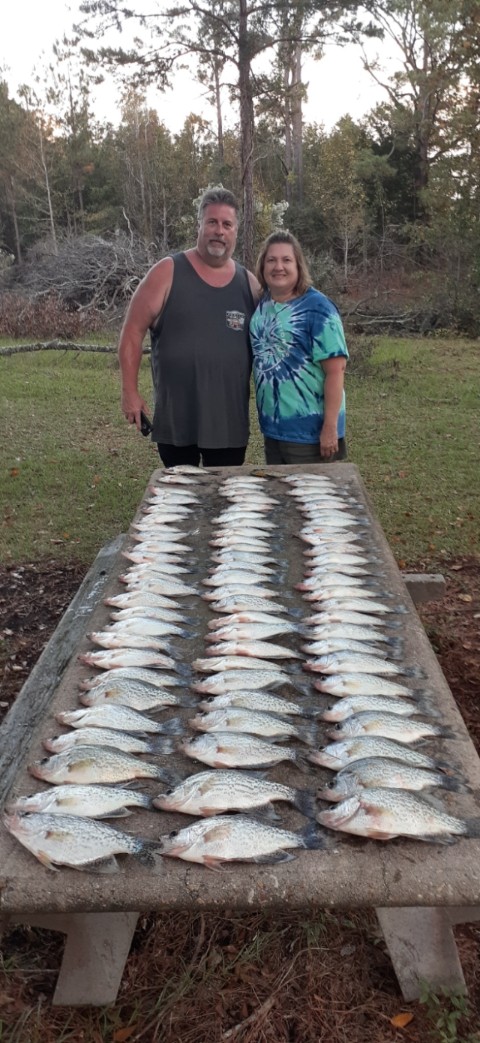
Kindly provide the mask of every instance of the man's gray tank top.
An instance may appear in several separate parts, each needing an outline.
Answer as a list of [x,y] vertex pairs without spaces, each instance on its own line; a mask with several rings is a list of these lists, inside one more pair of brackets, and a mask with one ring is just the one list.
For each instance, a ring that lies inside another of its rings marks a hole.
[[210,287],[197,273],[183,252],[173,255],[174,267],[172,286],[165,306],[151,330],[151,361],[155,398],[152,439],[157,442],[182,446],[196,444],[203,448],[237,448],[247,445],[249,431],[249,397],[251,362],[249,338],[249,322],[255,306],[246,270],[238,264],[231,282],[223,287]]

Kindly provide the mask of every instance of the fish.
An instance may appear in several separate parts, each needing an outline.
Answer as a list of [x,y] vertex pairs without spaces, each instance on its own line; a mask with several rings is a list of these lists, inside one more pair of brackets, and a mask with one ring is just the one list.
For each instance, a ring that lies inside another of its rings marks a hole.
[[150,667],[155,669],[178,670],[178,665],[173,659],[152,650],[142,649],[117,648],[111,650],[91,651],[78,655],[78,661],[101,669],[110,670],[119,667]]
[[35,777],[54,784],[68,784],[115,783],[144,777],[163,779],[165,774],[160,767],[142,760],[136,756],[118,752],[107,747],[91,746],[77,746],[68,751],[41,760],[29,765],[29,771]]
[[156,609],[165,609],[174,612],[179,612],[178,603],[172,598],[168,598],[145,591],[134,590],[106,598],[104,602],[107,606],[122,609],[136,608],[140,607],[143,608],[148,607]]
[[43,813],[95,818],[110,818],[125,817],[132,813],[127,809],[131,806],[149,809],[153,806],[151,796],[134,789],[103,785],[57,785],[30,795],[21,795],[9,801],[6,809],[9,813],[17,811]]
[[249,688],[261,689],[283,685],[289,685],[301,691],[305,690],[297,679],[270,668],[266,669],[264,664],[264,670],[227,670],[222,673],[214,673],[191,685],[192,689],[196,692],[217,695]]
[[210,643],[243,640],[262,640],[285,633],[289,634],[298,632],[298,627],[290,622],[279,619],[272,619],[271,623],[240,623],[222,626],[223,619],[219,621],[219,626],[209,633],[206,637],[206,641]]
[[[347,597],[343,598],[331,598],[321,602],[323,611],[327,613],[332,610],[341,609],[351,612],[360,613],[368,613],[372,615],[394,613],[407,613],[405,606],[399,603],[386,604],[385,602],[379,601],[372,598]],[[304,596],[306,600],[313,600],[310,594]]]
[[197,701],[184,694],[178,694],[170,689],[164,689],[134,681],[130,682],[126,681],[118,685],[111,681],[105,686],[97,686],[81,693],[80,698],[81,703],[86,706],[115,705],[124,705],[141,712],[155,712],[169,706],[188,707],[197,706]]
[[343,585],[348,585],[352,579],[360,579],[367,583],[374,584],[378,584],[380,579],[384,577],[384,573],[373,566],[358,566],[338,563],[333,565],[323,562],[317,562],[316,558],[313,557],[306,560],[306,574],[322,577],[326,583],[336,582]]
[[[157,621],[171,627],[179,623],[188,622],[188,618],[178,610],[164,609],[155,607],[139,605],[125,608],[120,608],[110,613],[110,619],[116,622],[121,622],[125,621],[130,622],[141,620]],[[180,626],[179,631],[182,637],[186,632]]]
[[302,659],[300,654],[287,647],[265,641],[249,639],[240,640],[222,641],[212,647],[207,649],[207,656],[221,656],[254,657],[258,659],[280,659],[285,658],[292,659]]
[[174,576],[190,573],[192,570],[177,563],[172,563],[161,560],[155,547],[145,547],[138,543],[136,549],[122,552],[122,556],[136,565],[147,565],[148,569],[151,574],[167,576],[169,575]]
[[[235,557],[232,552],[230,560],[220,560],[217,564],[217,568],[211,568],[209,571],[217,577],[222,575],[231,576],[236,570],[240,576],[253,574],[264,577],[277,575],[277,569],[273,569],[262,563],[259,559],[255,561],[249,556],[247,561]],[[213,561],[216,556],[212,556]]]
[[[192,667],[195,671],[204,673],[215,672],[223,673],[237,670],[246,671],[251,671],[262,670],[267,664],[270,671],[276,672],[278,677],[282,679],[287,676],[284,671],[282,666],[273,662],[266,664],[262,658],[258,657],[239,655],[231,655],[229,656],[215,656],[204,658],[197,658],[191,663]],[[212,648],[207,651],[211,652]]]
[[305,768],[305,752],[286,746],[278,745],[246,733],[220,732],[215,734],[209,733],[199,733],[193,737],[180,740],[178,747],[181,752],[193,759],[208,764],[212,767],[243,768],[266,768],[287,760],[301,768]]
[[272,556],[263,552],[257,553],[252,550],[247,551],[239,551],[234,547],[217,549],[211,556],[211,561],[220,565],[227,564],[227,565],[236,564],[241,566],[246,565],[256,568],[260,566],[266,567],[270,564],[276,564],[276,559]]
[[313,625],[319,625],[323,626],[331,623],[363,626],[392,629],[398,629],[401,625],[399,621],[390,619],[385,620],[382,616],[360,611],[353,611],[337,604],[333,607],[326,609],[323,602],[322,610],[304,619],[303,623],[308,626]]
[[53,870],[62,865],[77,869],[100,871],[117,871],[118,865],[115,854],[130,854],[151,868],[155,865],[154,853],[159,851],[157,843],[121,832],[108,825],[94,820],[74,816],[16,812],[3,815],[5,828],[46,867]]
[[102,729],[108,728],[121,731],[158,734],[163,733],[177,734],[179,727],[181,730],[181,722],[176,718],[161,723],[154,721],[150,717],[124,705],[99,705],[95,707],[79,709],[57,713],[56,720],[61,724],[72,727],[82,732],[88,727]]
[[181,685],[181,680],[169,674],[162,674],[153,669],[129,666],[116,668],[80,681],[80,688],[86,690],[94,688],[98,691],[101,688],[116,686],[117,690],[125,682],[129,683],[133,682],[140,683],[157,688],[174,687]]
[[181,627],[172,622],[153,618],[146,616],[128,614],[117,619],[108,628],[107,633],[119,633],[128,632],[135,633],[140,632],[151,636],[164,637],[171,637],[178,636],[184,638],[188,638],[192,636],[192,632]]
[[434,806],[423,798],[409,791],[383,788],[366,789],[317,815],[317,819],[323,826],[357,835],[385,841],[400,836],[431,842],[447,844],[462,836],[480,837],[480,818],[462,819]]
[[281,696],[277,696],[264,690],[240,690],[202,699],[198,706],[200,710],[211,711],[228,707],[242,707],[247,709],[260,710],[280,714],[305,717],[315,717],[320,715],[320,706],[302,706]]
[[[207,586],[218,587],[243,585],[252,586],[258,586],[259,582],[259,575],[254,571],[250,572],[244,569],[239,569],[235,571],[232,569],[219,569],[216,572],[201,581],[203,585]],[[262,576],[262,582],[272,582],[268,576]]]
[[285,849],[308,848],[317,848],[323,846],[323,840],[310,829],[302,834],[284,830],[242,815],[234,815],[203,819],[183,829],[159,838],[161,854],[170,857],[177,857],[189,862],[198,862],[210,868],[214,868],[227,861],[237,861],[261,863],[275,863],[290,860],[293,856]]
[[301,646],[301,650],[308,656],[324,656],[337,653],[358,653],[376,657],[377,659],[398,658],[402,655],[401,646],[396,646],[392,643],[390,647],[384,645],[383,648],[376,646],[373,642],[357,641],[345,638],[325,637],[324,637]]
[[214,769],[193,775],[157,796],[153,798],[153,805],[165,811],[175,811],[190,815],[212,816],[228,811],[254,811],[278,801],[284,801],[291,804],[307,817],[314,818],[316,810],[315,799],[310,792],[264,779],[259,775],[233,770]]
[[424,690],[414,690],[396,681],[377,675],[345,673],[340,675],[329,674],[313,682],[314,688],[323,693],[334,695],[338,697],[363,694],[381,695],[413,699],[425,696]]
[[327,721],[343,721],[361,712],[385,710],[389,713],[408,717],[423,713],[424,714],[436,716],[437,712],[432,709],[429,704],[422,700],[412,701],[408,699],[398,699],[388,696],[366,695],[357,695],[339,699],[337,702],[328,705],[327,709],[321,712],[321,719]]
[[364,673],[372,675],[376,674],[401,675],[409,677],[425,677],[425,672],[419,667],[408,668],[395,662],[390,658],[358,652],[339,651],[327,654],[314,659],[307,660],[303,665],[304,669],[324,675],[331,674],[357,674]]
[[440,787],[453,792],[471,791],[461,780],[449,777],[439,770],[420,768],[391,759],[380,757],[371,757],[356,761],[339,771],[332,780],[317,791],[317,797],[322,800],[340,801],[366,788],[389,788],[416,791]]
[[254,585],[236,583],[230,582],[225,577],[222,586],[216,586],[212,590],[201,594],[202,599],[208,601],[221,601],[222,599],[231,598],[240,604],[252,599],[256,602],[262,602],[263,599],[270,600],[278,597],[279,593],[275,590],[254,584]]
[[436,724],[415,720],[384,711],[365,711],[356,714],[344,721],[336,724],[333,729],[327,730],[327,735],[332,738],[339,739],[349,738],[359,735],[378,735],[398,740],[403,743],[412,743],[424,738],[439,737],[454,737],[454,733],[449,729]]
[[307,636],[325,640],[334,639],[338,640],[367,643],[372,642],[386,644],[395,648],[399,646],[400,639],[397,635],[391,636],[388,632],[384,633],[378,625],[372,626],[364,626],[357,624],[338,623],[309,624],[305,632]]
[[373,757],[384,757],[402,762],[416,767],[437,770],[449,770],[449,765],[398,741],[382,737],[362,736],[333,743],[319,750],[308,751],[307,759],[320,766],[330,768],[337,771],[357,760]]
[[220,536],[218,534],[209,541],[209,545],[215,548],[225,548],[232,547],[239,551],[246,553],[270,553],[270,547],[268,541],[255,534],[247,539],[239,532],[231,532],[227,533],[223,532]]
[[176,582],[169,578],[163,579],[160,575],[156,577],[150,572],[151,579],[148,575],[136,573],[133,570],[128,573],[119,576],[119,580],[131,588],[140,589],[163,596],[174,597],[184,597],[198,594],[198,590],[193,586],[180,582]]
[[82,745],[110,747],[123,752],[144,754],[172,752],[173,747],[166,747],[165,744],[159,745],[157,740],[148,740],[124,731],[118,731],[110,728],[92,727],[83,727],[55,737],[46,739],[42,742],[46,750],[51,753],[60,753]]
[[281,715],[256,709],[231,706],[197,713],[189,722],[190,726],[196,730],[209,733],[233,731],[262,736],[272,739],[295,737],[312,746],[317,738],[317,729],[315,724],[309,723],[298,724]]
[[[334,599],[337,600],[345,600],[354,598],[371,599],[378,597],[381,592],[364,586],[362,581],[354,585],[346,586],[342,584],[334,586],[326,582],[322,576],[313,574],[300,583],[295,585],[295,588],[309,595],[309,597],[305,596],[305,600],[325,601]],[[380,596],[388,597],[389,595],[384,594]]]
[[222,594],[218,594],[212,602],[209,595],[203,595],[203,599],[209,601],[213,611],[230,615],[234,612],[256,610],[280,615],[286,612],[285,608],[281,603],[268,600],[258,596],[258,591],[254,594],[247,594],[224,591]]
[[[148,649],[156,651],[168,650],[170,643],[168,637],[163,637],[135,632],[125,627],[115,628],[112,627],[108,630],[93,632],[86,634],[89,640],[105,649]],[[171,662],[175,662],[172,658]]]
[[269,610],[265,612],[253,610],[240,610],[220,619],[214,619],[208,623],[208,629],[215,630],[222,629],[226,627],[233,627],[250,624],[257,625],[263,624],[278,628],[275,633],[280,633],[280,630],[288,633],[298,633],[298,623],[294,623],[284,619],[273,618],[269,608],[272,606],[265,606]]

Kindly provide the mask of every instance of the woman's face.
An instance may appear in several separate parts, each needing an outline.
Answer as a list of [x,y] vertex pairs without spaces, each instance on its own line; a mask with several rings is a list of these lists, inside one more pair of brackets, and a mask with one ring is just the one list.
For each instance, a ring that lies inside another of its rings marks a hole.
[[263,274],[265,282],[274,300],[288,300],[294,296],[294,290],[297,284],[299,275],[293,247],[291,244],[281,242],[272,244],[266,253],[263,266]]

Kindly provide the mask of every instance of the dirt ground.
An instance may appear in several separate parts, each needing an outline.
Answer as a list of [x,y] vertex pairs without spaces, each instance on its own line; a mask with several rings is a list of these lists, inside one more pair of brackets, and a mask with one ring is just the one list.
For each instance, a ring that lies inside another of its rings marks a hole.
[[[93,1008],[65,1012],[49,1006],[63,947],[61,935],[16,926],[5,933],[0,968],[0,1039],[6,1043],[81,1043],[114,1043],[163,1040],[167,1043],[199,1043],[231,1040],[235,1043],[385,1043],[401,1039],[414,1043],[480,1043],[480,923],[456,927],[456,937],[469,992],[468,1001],[452,1002],[451,998],[406,1004],[402,998],[373,913],[350,914],[325,912],[312,923],[289,916],[228,914],[224,918],[207,914],[143,917],[139,923],[116,1005],[99,1012]],[[7,713],[83,578],[84,568],[79,564],[61,565],[53,561],[0,568],[0,719]],[[447,596],[420,608],[420,616],[476,747],[480,751],[480,561],[461,558],[439,563],[409,563],[408,571],[442,571],[447,581]]]

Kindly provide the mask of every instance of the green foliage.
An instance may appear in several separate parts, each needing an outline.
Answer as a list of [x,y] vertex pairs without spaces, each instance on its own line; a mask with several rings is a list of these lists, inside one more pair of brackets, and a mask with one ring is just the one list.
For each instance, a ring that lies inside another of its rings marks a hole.
[[478,1043],[478,1035],[459,1036],[459,1032],[461,1019],[469,1016],[470,1010],[470,1004],[468,999],[465,995],[446,988],[435,990],[428,983],[423,982],[421,986],[420,1002],[425,1005],[429,1022],[431,1026],[430,1031],[432,1043]]

